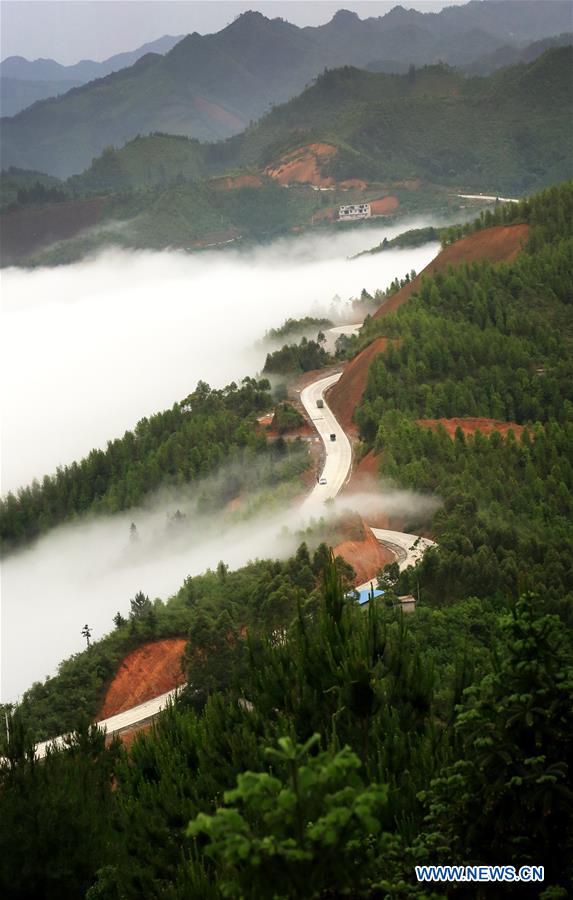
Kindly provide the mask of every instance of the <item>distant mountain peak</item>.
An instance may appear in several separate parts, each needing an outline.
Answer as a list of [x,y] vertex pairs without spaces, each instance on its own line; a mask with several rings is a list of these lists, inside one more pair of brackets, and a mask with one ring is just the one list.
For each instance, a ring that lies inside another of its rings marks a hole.
[[335,22],[338,24],[343,24],[348,22],[352,22],[361,21],[360,18],[356,12],[345,9],[339,9],[334,15],[331,22]]
[[270,20],[265,15],[258,11],[254,10],[247,10],[236,17],[232,23],[227,28],[238,27],[245,25],[251,25],[255,23],[269,22]]

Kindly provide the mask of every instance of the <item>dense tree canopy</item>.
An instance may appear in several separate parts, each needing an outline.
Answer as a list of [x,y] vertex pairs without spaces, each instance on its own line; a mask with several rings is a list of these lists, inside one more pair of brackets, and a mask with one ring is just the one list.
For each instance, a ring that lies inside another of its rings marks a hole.
[[[222,390],[214,390],[200,381],[195,391],[171,409],[141,420],[133,431],[127,431],[123,437],[109,442],[105,450],[93,450],[81,461],[57,470],[56,474],[24,488],[0,501],[0,535],[3,547],[9,548],[26,541],[62,522],[88,512],[111,513],[138,505],[153,491],[162,486],[180,486],[200,479],[227,464],[242,463],[275,451],[267,445],[265,434],[256,424],[256,415],[272,407],[269,381],[246,378],[239,387],[234,383]],[[234,487],[237,494],[244,485],[249,471],[244,465],[235,467]],[[297,447],[289,451],[293,453],[303,448]],[[222,497],[223,502],[232,498]]]
[[[386,590],[415,591],[420,600],[413,616],[380,598],[360,609],[324,544],[311,551],[304,543],[288,561],[261,561],[231,573],[226,565],[187,581],[166,605],[149,599],[143,590],[133,597],[129,621],[117,616],[115,633],[62,666],[58,681],[34,688],[8,717],[0,767],[0,889],[5,896],[104,900],[245,898],[476,897],[475,885],[421,885],[414,876],[415,863],[544,865],[543,885],[503,884],[504,897],[565,898],[573,881],[573,552],[571,533],[573,428],[569,373],[571,342],[571,186],[535,198],[523,212],[532,226],[529,250],[509,266],[462,266],[424,283],[418,295],[399,314],[366,325],[366,338],[383,332],[396,339],[374,362],[358,420],[364,444],[380,453],[380,471],[387,482],[441,497],[442,505],[430,521],[413,512],[409,527],[428,528],[439,543],[415,568],[384,574]],[[92,709],[121,653],[133,642],[170,633],[188,634],[184,665],[188,683],[179,700],[126,750],[73,720],[79,731],[68,749],[52,751],[41,765],[32,758],[30,740],[56,725],[48,710],[56,709],[71,722],[86,688]],[[525,427],[518,433],[467,436],[421,426],[418,418],[469,415],[504,417]],[[236,389],[221,397],[200,385],[176,415],[250,413],[253,402]],[[489,885],[483,896],[498,896],[500,885]]]

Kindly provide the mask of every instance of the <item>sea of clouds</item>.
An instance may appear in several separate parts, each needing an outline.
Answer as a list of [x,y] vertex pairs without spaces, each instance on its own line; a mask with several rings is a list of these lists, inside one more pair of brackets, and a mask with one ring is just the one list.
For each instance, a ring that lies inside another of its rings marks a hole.
[[[197,254],[108,251],[82,263],[51,269],[6,269],[2,276],[2,494],[17,488],[78,458],[135,425],[139,418],[168,407],[188,395],[200,378],[217,387],[262,370],[266,350],[257,342],[268,328],[279,326],[286,318],[330,312],[333,297],[356,298],[364,287],[371,293],[413,269],[420,271],[439,251],[437,243],[349,260],[353,255],[422,222],[347,230],[336,235],[283,240],[245,252],[225,250]],[[178,504],[171,500],[146,511],[64,526],[3,561],[2,571],[1,644],[2,649],[0,699],[13,701],[34,681],[54,672],[60,659],[82,648],[81,627],[88,621],[96,638],[111,629],[114,612],[128,612],[130,599],[140,589],[151,596],[169,597],[189,574],[197,574],[222,559],[234,568],[256,557],[285,555],[294,548],[294,538],[281,535],[282,525],[292,522],[292,511],[264,522],[230,526],[227,532],[190,518],[184,540],[164,540],[166,516]],[[138,549],[129,544],[129,523],[137,517],[143,543]]]

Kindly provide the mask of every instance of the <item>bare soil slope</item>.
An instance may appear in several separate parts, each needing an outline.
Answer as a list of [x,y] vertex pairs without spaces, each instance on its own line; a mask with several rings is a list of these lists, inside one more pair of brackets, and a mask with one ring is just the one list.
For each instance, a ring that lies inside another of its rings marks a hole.
[[391,195],[369,201],[370,203],[371,212],[372,216],[385,215],[389,215],[397,209],[399,205],[398,197]]
[[98,716],[98,721],[110,717],[171,690],[184,682],[184,676],[181,670],[181,659],[187,642],[182,638],[172,638],[144,644],[125,657],[107,691],[103,705]]
[[356,428],[352,418],[354,410],[362,398],[366,385],[369,367],[374,357],[385,350],[388,344],[388,338],[381,337],[376,339],[347,364],[339,381],[328,391],[328,403],[338,420],[346,431],[352,431]]
[[380,318],[393,312],[407,300],[420,286],[422,277],[446,270],[449,266],[485,260],[492,263],[511,262],[521,251],[527,240],[529,227],[526,223],[506,226],[495,226],[464,237],[443,249],[414,280],[395,294],[374,313],[373,318]]
[[4,213],[0,217],[0,242],[2,249],[2,263],[8,264],[28,254],[35,252],[56,242],[74,237],[83,230],[98,223],[104,202],[101,198],[91,200],[69,201],[41,206],[26,206]]
[[516,438],[520,438],[524,430],[524,426],[514,423],[485,418],[475,418],[468,417],[464,418],[455,418],[423,419],[417,420],[417,424],[436,430],[439,424],[443,426],[449,436],[453,439],[456,431],[459,426],[462,430],[464,436],[472,435],[479,431],[486,435],[497,432],[504,436],[510,431],[513,431]]
[[334,554],[341,557],[353,567],[356,573],[355,585],[361,584],[375,576],[385,565],[394,561],[394,555],[377,541],[368,525],[364,524],[364,531],[365,535],[363,540],[347,540],[340,543],[334,548]]
[[334,185],[334,179],[321,175],[320,163],[335,155],[337,151],[336,146],[320,143],[314,143],[296,149],[286,154],[278,160],[269,165],[265,170],[265,174],[274,179],[281,185],[287,185],[293,183],[309,183],[317,187],[330,187]]

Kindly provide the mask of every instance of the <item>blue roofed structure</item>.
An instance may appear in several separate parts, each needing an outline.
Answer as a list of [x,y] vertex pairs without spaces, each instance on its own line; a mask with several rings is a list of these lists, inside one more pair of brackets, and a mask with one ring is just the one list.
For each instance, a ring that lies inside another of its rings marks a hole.
[[367,603],[371,598],[373,593],[374,598],[380,597],[384,595],[384,591],[377,589],[372,590],[370,589],[364,589],[358,592],[358,602],[361,606]]

